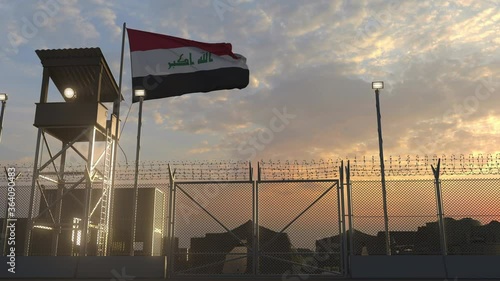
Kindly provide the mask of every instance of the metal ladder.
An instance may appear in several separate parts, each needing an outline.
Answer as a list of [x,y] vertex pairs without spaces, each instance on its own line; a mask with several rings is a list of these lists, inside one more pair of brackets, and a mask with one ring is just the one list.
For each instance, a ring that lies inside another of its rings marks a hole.
[[106,143],[104,165],[101,202],[100,218],[99,221],[97,239],[97,252],[98,256],[105,256],[107,247],[107,241],[109,229],[110,198],[110,194],[112,182],[112,177],[113,165],[112,161],[114,150],[114,144],[110,128],[106,129]]

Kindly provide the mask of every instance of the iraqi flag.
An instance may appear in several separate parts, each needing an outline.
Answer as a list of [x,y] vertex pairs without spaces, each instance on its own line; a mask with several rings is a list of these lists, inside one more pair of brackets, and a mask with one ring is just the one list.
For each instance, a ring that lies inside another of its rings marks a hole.
[[[130,47],[132,72],[132,84],[134,89],[146,89],[146,95],[144,100],[163,98],[198,92],[207,92],[226,89],[244,89],[249,84],[249,72],[245,57],[232,52],[232,47],[230,43],[205,43],[159,34],[131,29],[127,29]],[[133,96],[133,102],[138,102],[139,98]]]

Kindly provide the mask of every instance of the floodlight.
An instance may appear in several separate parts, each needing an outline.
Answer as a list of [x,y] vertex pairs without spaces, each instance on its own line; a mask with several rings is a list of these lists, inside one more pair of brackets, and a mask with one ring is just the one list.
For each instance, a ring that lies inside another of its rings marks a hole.
[[134,95],[137,97],[144,97],[145,95],[145,90],[143,89],[135,89],[134,91]]
[[372,89],[383,89],[384,87],[384,82],[382,81],[375,81],[373,82],[372,83]]
[[72,99],[76,98],[76,93],[73,89],[68,87],[68,88],[65,89],[63,93],[65,98],[68,99]]
[[8,95],[5,93],[0,93],[0,101],[4,102],[8,100]]

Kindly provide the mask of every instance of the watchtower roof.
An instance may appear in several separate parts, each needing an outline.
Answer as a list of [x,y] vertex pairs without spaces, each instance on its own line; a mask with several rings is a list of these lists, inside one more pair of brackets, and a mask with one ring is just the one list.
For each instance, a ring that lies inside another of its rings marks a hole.
[[43,66],[49,70],[50,77],[62,96],[65,88],[70,87],[76,91],[79,99],[90,100],[94,100],[97,93],[96,80],[97,82],[102,65],[101,95],[97,102],[113,102],[119,95],[122,101],[123,97],[119,92],[118,86],[106,61],[102,53],[100,48],[72,48],[70,49],[47,49],[35,51],[40,59]]

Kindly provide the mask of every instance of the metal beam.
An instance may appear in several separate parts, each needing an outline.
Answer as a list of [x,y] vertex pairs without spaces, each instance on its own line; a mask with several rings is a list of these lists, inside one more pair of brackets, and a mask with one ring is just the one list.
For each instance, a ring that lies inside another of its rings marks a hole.
[[[45,134],[46,133],[42,132],[43,141],[44,141],[48,153],[50,158],[55,160],[55,158],[53,158],[50,148],[50,147],[45,136]],[[58,178],[58,182],[60,182],[61,178],[60,178],[57,167],[55,165],[54,161],[50,162],[52,163],[53,168],[56,173],[56,175]],[[64,151],[61,155],[66,153],[66,150],[64,150]]]
[[[76,142],[82,136],[89,131],[88,130],[87,128],[86,130],[84,130],[74,139],[66,145],[64,146],[62,150],[57,153],[46,162],[42,165],[40,166],[39,171],[39,172],[49,165],[58,157]],[[44,129],[39,129],[42,130]]]
[[53,183],[58,184],[60,183],[60,181],[50,178],[44,175],[40,175],[39,173],[38,177]]
[[174,267],[174,252],[173,247],[175,240],[175,234],[174,227],[175,219],[174,221],[175,213],[175,200],[176,202],[175,193],[175,171],[173,174],[169,163],[168,165],[169,183],[169,201],[168,205],[169,207],[168,216],[167,235],[168,235],[167,239],[168,243],[167,252],[167,278],[173,277]]
[[342,159],[339,169],[339,185],[337,189],[337,200],[338,214],[339,226],[338,224],[339,229],[340,239],[339,244],[341,245],[340,249],[341,253],[340,264],[341,271],[345,273],[345,269],[347,268],[346,242],[345,244],[346,238],[345,224],[344,207],[344,172],[343,174],[344,166]]
[[103,64],[99,64],[99,67],[97,79],[97,83],[95,83],[96,89],[96,97],[95,102],[100,102],[101,100],[101,89],[103,73],[103,68],[104,68]]
[[447,248],[446,229],[445,227],[444,216],[441,187],[440,174],[440,167],[441,159],[438,159],[438,162],[436,168],[431,165],[435,180],[435,189],[437,209],[438,222],[440,238],[441,250],[441,255],[446,256],[448,251]]
[[47,206],[48,211],[52,221],[55,225],[55,220],[51,210],[50,209],[48,201],[46,198],[44,191],[45,189],[41,187],[38,181],[37,182],[37,186],[44,201],[46,206]]
[[75,153],[77,153],[86,163],[87,161],[87,157],[76,148],[75,148],[72,143],[71,147]]
[[[53,230],[52,247],[52,255],[57,257],[59,238],[61,231],[61,226],[60,228],[62,209],[62,199],[57,203],[55,212],[56,218],[55,217],[56,222]],[[59,171],[60,175],[58,176],[59,182],[57,192],[57,198],[62,197],[64,190],[64,175],[66,159],[66,150],[65,150],[60,159]],[[63,142],[62,149],[65,145]]]
[[258,248],[258,226],[259,228],[257,221],[257,211],[256,205],[257,207],[256,196],[256,182],[253,182],[252,187],[252,238],[253,248],[252,253],[253,251],[252,260],[252,271],[253,275],[257,275],[259,270],[258,263],[259,259]]
[[[89,232],[89,213],[91,198],[92,181],[91,178],[92,170],[88,170],[89,174],[87,178],[85,190],[84,210],[83,215],[83,225],[81,241],[80,250],[79,256],[85,256],[87,255]],[[95,137],[95,127],[89,127],[88,132],[89,145],[88,150],[87,165],[88,169],[91,169],[93,162],[94,151]]]
[[33,220],[36,220],[46,212],[60,200],[61,200],[66,196],[69,194],[73,196],[75,196],[70,192],[74,189],[86,179],[85,177],[82,177],[80,180],[73,184],[73,186],[65,191],[62,196],[61,198],[58,198],[53,202],[45,209],[40,212]]
[[[347,190],[347,209],[349,221],[349,226],[350,234],[348,242],[349,243],[348,247],[349,249],[348,254],[349,252],[349,257],[353,255],[354,243],[354,230],[353,219],[352,198],[352,187],[350,178],[351,174],[350,166],[350,162],[349,161],[347,167],[345,167],[346,178]],[[350,272],[350,268],[349,266],[349,270]]]

